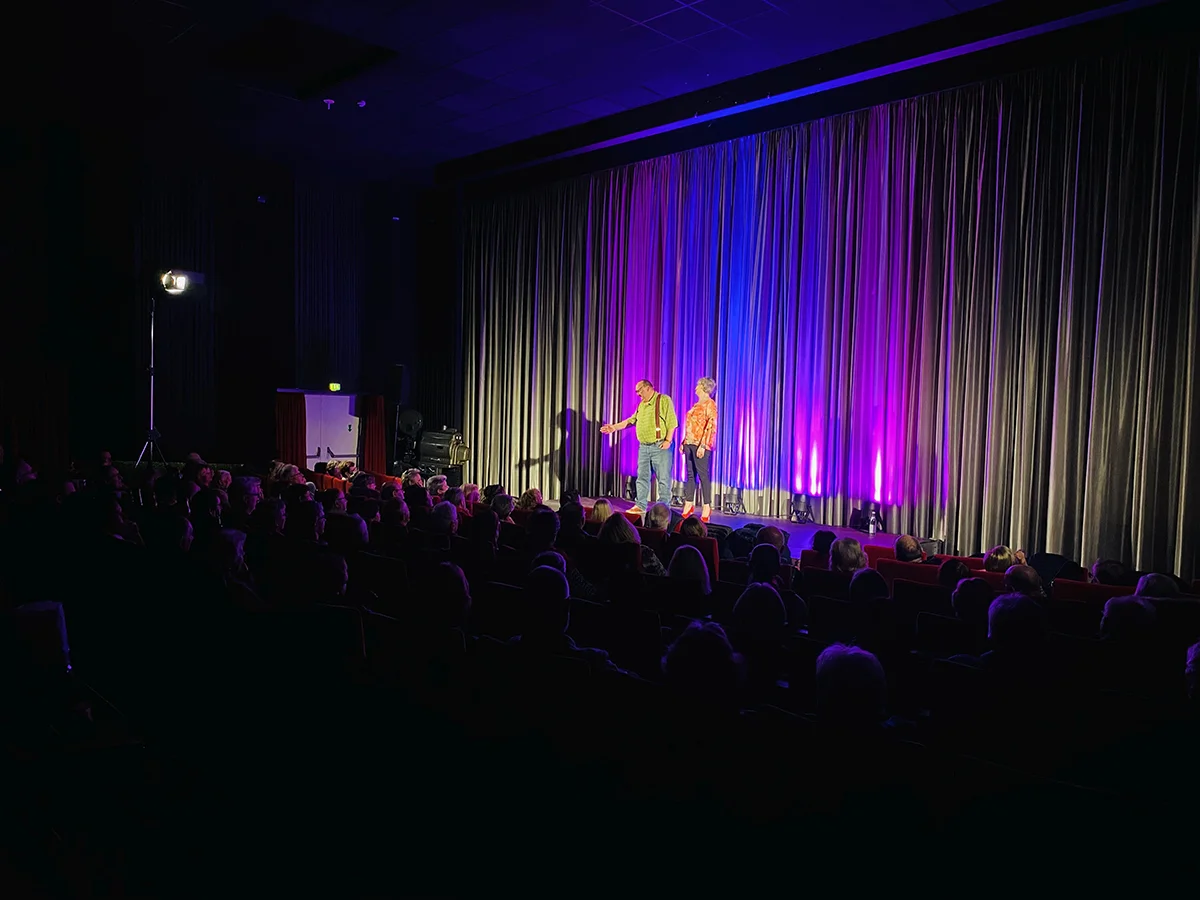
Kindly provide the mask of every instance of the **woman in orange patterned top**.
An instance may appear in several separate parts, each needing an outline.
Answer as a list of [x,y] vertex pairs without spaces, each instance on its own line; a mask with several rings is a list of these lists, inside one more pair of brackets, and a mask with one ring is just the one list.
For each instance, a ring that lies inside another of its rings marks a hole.
[[[681,452],[685,455],[686,471],[684,486],[684,507],[683,514],[685,518],[693,512],[696,499],[702,506],[702,520],[708,522],[711,512],[711,499],[710,467],[711,453],[715,444],[717,411],[716,403],[711,396],[716,386],[715,381],[707,376],[698,380],[695,390],[697,401],[686,414],[684,435],[681,445]],[[697,480],[699,484],[699,498],[696,497]]]

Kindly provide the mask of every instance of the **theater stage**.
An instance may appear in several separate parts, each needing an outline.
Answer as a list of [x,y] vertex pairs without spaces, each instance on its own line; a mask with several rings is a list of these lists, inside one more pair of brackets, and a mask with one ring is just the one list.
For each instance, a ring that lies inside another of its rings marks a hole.
[[[899,535],[882,532],[871,535],[852,528],[815,523],[797,524],[786,519],[744,515],[728,515],[714,511],[710,518],[710,523],[722,525],[735,529],[750,523],[775,526],[788,534],[788,549],[794,553],[810,547],[813,534],[820,530],[831,530],[838,538],[852,537],[864,545],[892,546]],[[635,505],[630,501],[608,497],[609,502],[613,504],[614,509],[625,511]],[[580,500],[589,510],[597,498],[584,498]],[[926,552],[939,552],[936,548],[932,550],[926,545],[931,542],[921,539]],[[679,513],[681,507],[672,507],[673,512]]]

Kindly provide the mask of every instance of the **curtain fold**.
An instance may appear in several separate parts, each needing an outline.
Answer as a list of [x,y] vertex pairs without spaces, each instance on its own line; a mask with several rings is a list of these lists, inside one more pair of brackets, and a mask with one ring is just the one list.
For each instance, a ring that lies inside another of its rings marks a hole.
[[277,391],[276,396],[275,425],[276,441],[276,458],[286,463],[306,467],[307,454],[306,443],[306,413],[305,396],[302,392],[286,391]]
[[1200,306],[1200,152],[1196,55],[1181,52],[1122,56],[1027,73],[679,153],[469,207],[464,222],[464,429],[479,482],[614,494],[636,465],[632,431],[602,438],[598,427],[632,412],[635,380],[649,377],[687,410],[697,378],[715,376],[720,419],[712,472],[718,494],[738,489],[752,514],[785,516],[793,491],[811,495],[818,520],[840,525],[867,500],[883,503],[887,530],[942,538],[950,551],[974,553],[1000,542],[1089,560],[1104,555],[1190,576],[1198,542],[1188,505],[1200,495],[1196,345]]
[[379,395],[360,395],[357,399],[357,406],[361,422],[360,432],[362,441],[361,464],[363,470],[379,475],[387,472],[387,457],[385,441],[386,427],[384,398]]

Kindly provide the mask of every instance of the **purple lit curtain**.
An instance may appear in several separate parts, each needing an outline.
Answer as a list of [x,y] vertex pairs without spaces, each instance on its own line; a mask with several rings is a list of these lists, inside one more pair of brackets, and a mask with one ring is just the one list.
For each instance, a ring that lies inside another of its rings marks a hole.
[[654,159],[517,196],[480,201],[467,211],[464,237],[465,435],[474,453],[472,480],[556,493],[571,485],[588,494],[615,493],[636,465],[632,432],[603,438],[597,428],[632,412],[634,381],[648,376],[687,410],[698,377],[715,377],[720,422],[712,472],[717,493],[739,489],[751,514],[785,515],[792,492],[810,494],[818,521],[844,525],[851,510],[874,498],[884,505],[887,530],[943,538],[949,551],[973,553],[1000,542],[1089,560],[1104,555],[1190,575],[1198,542],[1187,501],[1200,497],[1196,347],[1200,338],[1200,220],[1197,65],[1194,56],[1123,57],[1015,76]]

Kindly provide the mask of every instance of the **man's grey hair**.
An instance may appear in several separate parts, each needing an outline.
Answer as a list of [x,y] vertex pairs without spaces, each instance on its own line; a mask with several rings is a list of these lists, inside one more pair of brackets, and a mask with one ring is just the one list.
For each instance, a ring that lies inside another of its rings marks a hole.
[[645,514],[645,527],[651,529],[664,529],[668,528],[671,518],[671,512],[667,504],[660,502],[656,502],[649,506]]
[[457,529],[457,511],[453,503],[444,501],[437,504],[433,509],[430,515],[429,526],[429,531],[434,534],[443,535],[450,535],[455,533]]

